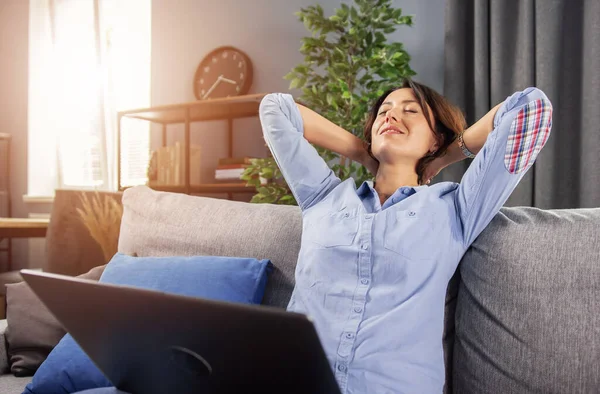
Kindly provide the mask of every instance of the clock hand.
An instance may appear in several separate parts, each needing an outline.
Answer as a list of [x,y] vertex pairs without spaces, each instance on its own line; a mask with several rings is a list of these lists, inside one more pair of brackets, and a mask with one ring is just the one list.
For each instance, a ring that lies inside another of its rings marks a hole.
[[226,78],[221,75],[220,78],[222,81],[232,84],[236,85],[237,83],[236,81]]
[[222,80],[222,76],[221,74],[209,89],[202,97],[202,99],[206,99],[211,92],[215,89]]

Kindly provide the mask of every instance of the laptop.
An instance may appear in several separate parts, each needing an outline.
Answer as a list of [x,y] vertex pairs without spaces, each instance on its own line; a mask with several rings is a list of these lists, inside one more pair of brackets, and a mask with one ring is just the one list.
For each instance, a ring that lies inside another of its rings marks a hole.
[[96,365],[118,389],[134,394],[239,393],[317,393],[336,394],[340,392],[312,322],[304,315],[265,306],[238,304],[176,295],[128,286],[115,285],[61,275],[29,270],[21,270],[22,277]]

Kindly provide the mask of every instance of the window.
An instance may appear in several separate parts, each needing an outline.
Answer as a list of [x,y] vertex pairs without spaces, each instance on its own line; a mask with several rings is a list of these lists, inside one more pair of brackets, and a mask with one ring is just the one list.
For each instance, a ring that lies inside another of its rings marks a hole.
[[[117,111],[150,106],[151,0],[30,0],[29,73],[28,195],[53,195],[54,188],[70,188],[116,190],[116,147]],[[144,121],[123,127],[129,132],[123,137],[124,143],[123,159],[122,176],[125,184],[131,185],[145,182],[146,168],[149,159],[150,127]]]

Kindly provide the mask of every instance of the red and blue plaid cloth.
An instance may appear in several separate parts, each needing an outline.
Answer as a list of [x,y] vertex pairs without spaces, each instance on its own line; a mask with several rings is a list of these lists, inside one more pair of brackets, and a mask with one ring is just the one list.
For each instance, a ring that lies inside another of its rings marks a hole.
[[521,109],[513,121],[510,129],[504,158],[506,169],[512,174],[517,174],[525,170],[528,166],[534,162],[538,154],[546,142],[550,134],[552,119],[552,107],[549,101],[545,99],[536,99]]

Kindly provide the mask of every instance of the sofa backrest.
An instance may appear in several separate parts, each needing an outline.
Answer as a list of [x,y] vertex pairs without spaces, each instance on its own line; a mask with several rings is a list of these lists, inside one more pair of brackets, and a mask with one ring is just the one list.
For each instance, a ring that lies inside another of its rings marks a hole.
[[543,210],[535,208],[519,207],[515,208],[503,208],[465,254],[459,267],[461,279],[459,286],[455,318],[455,336],[452,386],[456,393],[591,393],[600,390],[600,209]]
[[255,204],[181,194],[158,192],[143,186],[126,189],[122,200],[124,209],[118,247],[119,252],[140,257],[154,256],[199,255],[263,258],[270,259],[274,266],[274,270],[269,278],[264,298],[262,304],[283,308],[287,306],[294,284],[294,272],[299,251],[302,225],[299,207],[267,204]]

